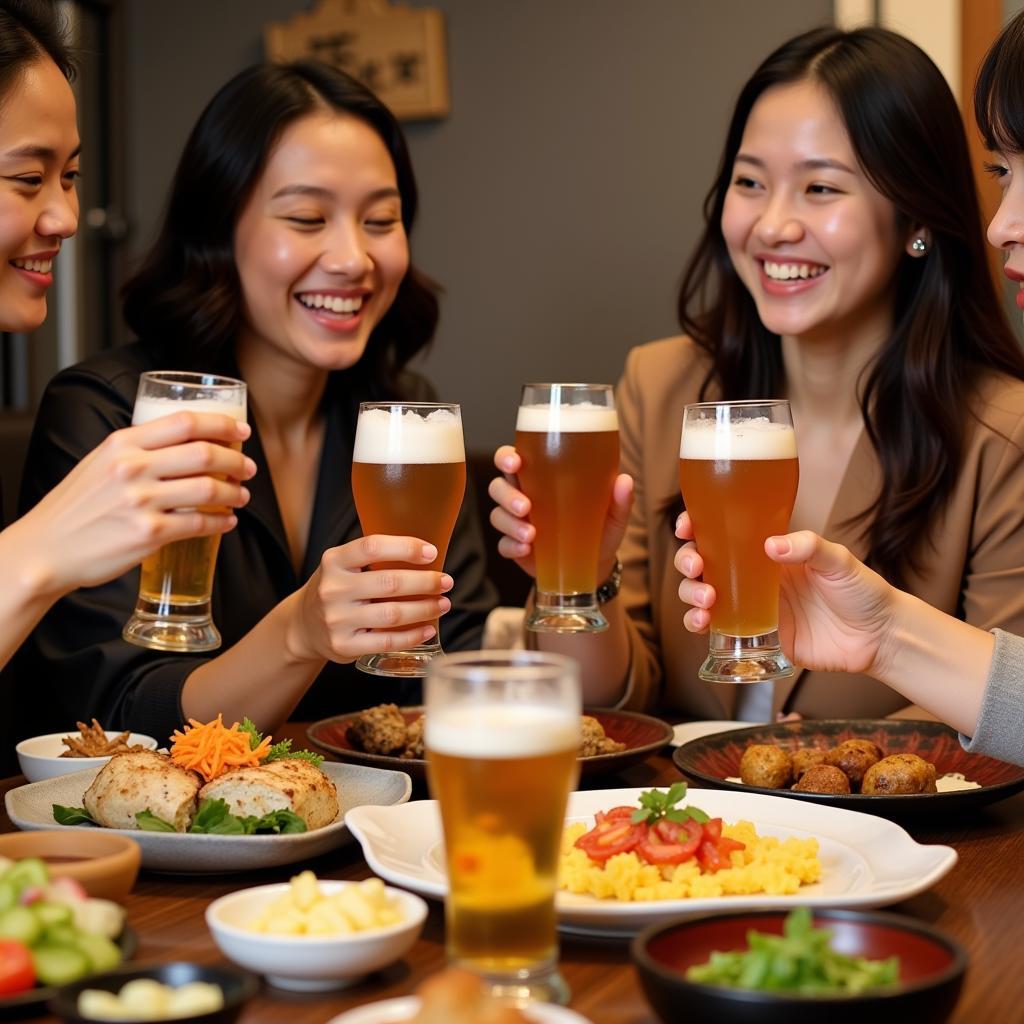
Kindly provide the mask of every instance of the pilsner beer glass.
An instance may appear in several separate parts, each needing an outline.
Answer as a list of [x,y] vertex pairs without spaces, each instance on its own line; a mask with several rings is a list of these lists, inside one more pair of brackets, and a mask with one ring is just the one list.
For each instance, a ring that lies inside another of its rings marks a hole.
[[781,400],[690,404],[685,406],[680,447],[680,485],[704,565],[703,579],[715,587],[717,598],[711,612],[710,653],[698,672],[701,678],[712,682],[751,683],[786,677],[795,671],[779,646],[778,627],[780,567],[765,554],[764,541],[768,536],[787,533],[798,486],[797,448],[789,403]]
[[578,664],[560,655],[521,651],[479,651],[447,656],[430,665],[425,688],[425,743],[430,794],[438,801],[443,828],[448,881],[445,914],[448,957],[456,964],[480,973],[498,996],[521,1003],[534,999],[566,1003],[569,990],[558,972],[555,901],[558,863],[568,796],[577,781],[577,757],[581,736],[581,700]]
[[[414,568],[441,571],[464,494],[466,479],[465,455],[460,406],[451,404],[382,402],[360,404],[354,448],[352,472],[353,496],[364,535],[376,534],[417,537],[434,545],[439,553],[431,564]],[[356,667],[369,674],[410,677],[423,676],[430,661],[442,653],[437,620],[433,621],[435,637],[408,650],[364,655],[357,660]],[[413,568],[406,563],[374,563],[373,569]]]
[[[215,650],[221,645],[221,637],[212,620],[211,603],[214,570],[221,537],[217,535],[193,538],[169,543],[144,559],[141,566],[140,587],[135,609],[121,632],[125,640],[137,645],[162,651],[193,652]],[[171,371],[152,371],[141,374],[132,420],[134,426],[177,412],[216,412],[246,422],[246,384],[240,380],[211,374]],[[231,512],[228,508],[210,508],[203,511]]]
[[527,628],[537,632],[569,633],[602,631],[609,626],[596,599],[600,543],[619,463],[618,423],[612,386],[583,384],[525,384],[517,418],[515,445],[522,461],[518,482],[531,502],[530,520],[537,532],[533,543],[536,569],[536,594],[533,608],[526,621]]

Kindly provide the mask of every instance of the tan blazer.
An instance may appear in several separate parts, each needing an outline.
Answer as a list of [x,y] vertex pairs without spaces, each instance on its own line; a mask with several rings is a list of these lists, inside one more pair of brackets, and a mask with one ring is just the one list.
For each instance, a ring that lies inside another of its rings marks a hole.
[[[731,718],[738,688],[699,681],[696,673],[707,651],[707,638],[688,633],[682,623],[685,610],[678,597],[679,575],[672,562],[679,545],[668,509],[679,506],[678,445],[684,404],[695,401],[709,364],[691,340],[676,336],[637,347],[630,354],[616,394],[622,445],[622,466],[636,481],[636,500],[621,553],[624,569],[621,597],[629,616],[633,666],[623,706],[639,709],[657,708],[702,718]],[[908,589],[937,608],[986,629],[996,627],[1024,635],[1024,382],[994,375],[983,387],[978,406],[982,424],[972,421],[958,483],[933,534],[934,548],[923,553],[924,571],[909,580]],[[795,711],[812,718],[885,716],[908,705],[901,695],[868,677],[803,670],[791,679],[775,683],[773,711]],[[867,436],[862,435],[846,470],[824,534],[864,558],[867,549],[854,528],[840,525],[878,497],[881,471]]]

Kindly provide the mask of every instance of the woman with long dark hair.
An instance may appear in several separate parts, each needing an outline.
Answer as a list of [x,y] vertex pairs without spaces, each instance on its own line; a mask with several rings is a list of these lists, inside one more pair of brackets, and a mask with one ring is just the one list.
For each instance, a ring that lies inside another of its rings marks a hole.
[[[210,504],[231,507],[245,504],[247,492],[240,482],[256,472],[251,460],[225,446],[248,437],[249,429],[224,416],[187,414],[112,433],[93,451],[82,445],[77,463],[37,492],[21,517],[0,533],[0,668],[51,604],[76,587],[97,584],[121,574],[165,542],[224,532],[235,526],[234,514],[178,513],[176,508]],[[29,0],[0,0],[0,332],[31,332],[42,325],[61,244],[77,230],[78,202],[76,191],[80,149],[74,96],[69,83],[75,71],[53,5]],[[6,693],[0,727],[8,720]]]
[[[633,350],[618,392],[624,468],[610,510],[600,571],[610,575],[618,550],[624,567],[621,595],[604,608],[612,627],[604,634],[556,641],[586,663],[593,701],[664,707],[697,717],[763,717],[790,711],[816,717],[889,714],[906,704],[898,694],[866,680],[809,670],[769,687],[712,687],[696,679],[707,642],[680,629],[673,529],[678,512],[678,434],[683,406],[690,401],[779,397],[791,401],[798,440],[801,479],[792,524],[837,536],[890,581],[975,624],[1024,630],[1024,357],[1002,315],[987,266],[967,147],[957,105],[939,70],[919,48],[894,32],[869,27],[851,32],[819,28],[788,41],[767,58],[739,93],[716,180],[705,202],[706,228],[683,277],[678,309],[685,334]],[[528,568],[533,527],[523,519],[528,504],[509,478],[492,482],[502,552]],[[498,451],[495,464],[508,475],[519,469],[515,451]]]
[[[765,552],[782,566],[780,637],[785,648],[800,664],[814,668],[867,674],[882,681],[959,730],[965,749],[1024,765],[1024,638],[1000,629],[985,631],[945,614],[930,605],[889,585],[839,544],[828,542],[809,530],[766,539]],[[1003,186],[1002,202],[988,229],[989,242],[1004,254],[1006,276],[1021,285],[1016,304],[1024,310],[1024,14],[1019,14],[1005,27],[982,62],[975,90],[975,115],[992,160],[989,170]],[[695,632],[707,630],[714,589],[696,581],[704,565],[692,541],[680,549],[675,564],[684,577],[678,595],[690,607],[685,616],[686,627]],[[693,537],[688,515],[682,515],[677,535],[686,541]]]
[[[125,316],[140,341],[99,355],[55,377],[43,399],[29,455],[23,501],[31,501],[72,466],[80,451],[130,419],[139,373],[150,369],[214,371],[246,380],[254,435],[245,448],[261,468],[236,531],[220,545],[212,610],[225,644],[216,658],[155,653],[126,644],[120,634],[138,589],[134,575],[68,596],[36,630],[21,666],[33,682],[34,727],[94,713],[109,726],[165,735],[185,718],[251,718],[263,729],[274,728],[294,711],[311,718],[387,701],[418,702],[418,680],[367,679],[350,665],[361,654],[408,647],[434,635],[430,622],[444,615],[443,642],[449,650],[477,645],[492,600],[478,528],[468,499],[455,530],[444,573],[426,570],[437,551],[416,537],[361,537],[349,483],[358,403],[394,399],[431,400],[432,388],[405,366],[431,340],[438,318],[437,288],[411,265],[408,238],[416,213],[417,191],[404,139],[394,116],[370,91],[344,73],[315,62],[254,66],[229,81],[207,106],[185,145],[158,240],[125,292]],[[406,563],[410,568],[372,570],[374,563]],[[447,595],[455,579],[459,597],[455,609]]]

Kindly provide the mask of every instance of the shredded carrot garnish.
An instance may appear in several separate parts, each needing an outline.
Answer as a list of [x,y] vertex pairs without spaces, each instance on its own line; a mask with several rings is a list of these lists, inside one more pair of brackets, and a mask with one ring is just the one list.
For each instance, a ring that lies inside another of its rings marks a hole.
[[191,718],[183,731],[175,731],[172,736],[171,757],[174,762],[184,768],[195,770],[208,782],[218,777],[231,767],[257,767],[268,754],[271,744],[271,736],[264,737],[256,748],[251,748],[249,734],[240,730],[238,721],[228,727],[223,724],[222,715],[218,714],[217,719],[203,724]]

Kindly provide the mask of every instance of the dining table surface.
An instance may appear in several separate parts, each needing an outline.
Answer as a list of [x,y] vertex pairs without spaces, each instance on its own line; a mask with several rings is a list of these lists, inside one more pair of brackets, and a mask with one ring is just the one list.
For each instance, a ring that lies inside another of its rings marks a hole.
[[[887,909],[934,926],[960,942],[968,952],[969,964],[960,998],[951,1020],[955,1024],[1010,1024],[1024,1018],[1024,798],[1024,791],[1004,800],[939,820],[903,824],[918,843],[951,845],[960,856],[954,868],[931,889]],[[139,944],[132,965],[182,960],[205,963],[224,962],[203,919],[207,904],[226,893],[256,885],[285,881],[299,869],[309,867],[322,879],[363,879],[372,875],[358,843],[351,839],[332,851],[308,862],[271,869],[218,875],[175,875],[142,870],[132,892],[122,901]],[[343,1011],[366,1003],[411,994],[425,978],[445,966],[443,905],[432,900],[424,931],[410,952],[399,962],[347,988],[316,994],[289,993],[267,986],[242,1010],[241,1024],[325,1024]],[[630,956],[628,939],[560,937],[560,966],[572,993],[569,1006],[594,1024],[656,1024],[657,1019],[646,1001]],[[667,785],[681,778],[667,747],[646,760],[615,773],[583,779],[581,789],[644,788]],[[299,747],[308,745],[304,723],[289,723],[277,738],[291,737]],[[20,775],[0,781],[3,793],[26,782]],[[0,831],[14,830],[5,810],[0,807]],[[423,785],[416,784],[411,798],[427,798]],[[32,1020],[55,1021],[43,1008]]]

